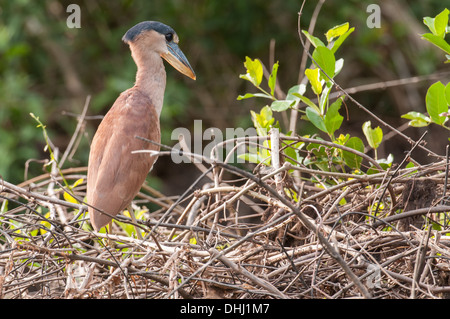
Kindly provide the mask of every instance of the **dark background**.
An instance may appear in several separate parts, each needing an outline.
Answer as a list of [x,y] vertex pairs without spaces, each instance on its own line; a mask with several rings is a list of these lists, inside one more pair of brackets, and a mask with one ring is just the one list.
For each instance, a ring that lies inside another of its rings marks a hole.
[[[164,108],[161,117],[163,144],[174,145],[170,138],[173,129],[179,127],[192,128],[194,119],[202,119],[204,128],[251,127],[250,110],[259,111],[267,102],[260,99],[237,101],[237,95],[257,91],[238,76],[246,71],[243,65],[245,57],[258,58],[267,66],[272,66],[270,44],[274,40],[275,47],[273,61],[279,61],[278,81],[285,92],[299,81],[299,72],[302,49],[297,30],[298,16],[302,0],[276,0],[216,1],[206,0],[94,1],[34,1],[28,0],[12,1],[0,0],[0,173],[4,179],[14,183],[23,182],[26,165],[28,178],[42,174],[43,166],[40,160],[49,158],[42,133],[28,113],[36,114],[46,126],[51,140],[63,153],[78,123],[72,114],[80,115],[87,96],[91,95],[88,116],[104,115],[120,93],[133,85],[136,69],[128,48],[121,40],[124,33],[135,24],[144,20],[158,20],[172,26],[180,36],[180,46],[196,72],[197,81],[190,80],[166,64],[168,74]],[[427,31],[421,20],[425,16],[434,16],[444,9],[444,0],[414,1],[367,1],[326,1],[321,8],[314,34],[324,40],[324,32],[333,26],[346,22],[356,29],[338,51],[337,58],[345,58],[344,69],[335,80],[344,88],[447,71],[449,66],[443,64],[444,54],[419,37]],[[433,80],[410,85],[356,93],[354,97],[378,116],[395,127],[400,127],[407,122],[399,116],[413,110],[425,112],[425,92]],[[199,171],[192,165],[174,165],[168,156],[159,159],[150,178],[151,183],[167,193],[175,193],[192,183]],[[90,141],[99,123],[99,119],[90,119],[82,130],[82,137],[74,155],[63,167],[79,167],[87,165]],[[436,125],[425,129],[407,128],[404,133],[416,140],[425,130],[429,130],[426,140],[430,149],[444,155],[449,133]],[[341,131],[362,137],[361,124],[371,119],[373,126],[378,125],[354,104],[347,103],[349,118],[345,120]],[[397,163],[411,146],[402,139],[394,136],[381,145],[378,156],[382,158],[393,152]],[[371,3],[379,4],[382,12],[381,29],[371,29],[366,26],[367,6]],[[81,8],[81,29],[68,29],[66,6],[76,2]],[[306,1],[300,26],[307,30],[317,1]],[[414,155],[423,163],[429,159],[418,151]],[[299,122],[297,133],[302,134],[303,122]],[[449,79],[448,74],[441,81],[445,84]],[[385,135],[390,132],[382,127]]]

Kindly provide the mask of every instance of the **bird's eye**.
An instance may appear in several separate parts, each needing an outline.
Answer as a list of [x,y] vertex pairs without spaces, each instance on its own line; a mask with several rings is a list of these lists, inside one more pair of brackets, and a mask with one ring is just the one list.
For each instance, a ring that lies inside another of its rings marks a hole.
[[167,33],[165,36],[166,40],[169,42],[171,42],[173,39],[173,33]]

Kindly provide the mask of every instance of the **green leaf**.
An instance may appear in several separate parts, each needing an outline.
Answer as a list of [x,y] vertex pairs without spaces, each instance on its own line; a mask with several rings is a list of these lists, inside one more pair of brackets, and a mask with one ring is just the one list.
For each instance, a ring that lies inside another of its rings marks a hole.
[[446,29],[448,25],[449,15],[449,9],[445,9],[434,18],[429,17],[425,17],[423,21],[425,25],[427,25],[433,35],[437,36],[441,38],[444,38],[446,33]]
[[[351,152],[343,151],[343,155],[346,165],[353,169],[360,169],[362,158],[359,156]],[[350,137],[345,146],[349,147],[360,152],[364,152],[364,145],[361,139],[357,137]]]
[[377,149],[382,141],[383,137],[383,133],[380,127],[379,126],[374,129],[371,128],[371,121],[367,121],[363,124],[362,129],[364,134],[369,144],[373,149]]
[[307,107],[306,110],[306,114],[307,118],[311,121],[312,124],[322,131],[326,133],[327,133],[327,129],[325,123],[323,119],[319,113],[316,109],[311,107]]
[[344,64],[344,60],[345,59],[341,58],[337,60],[336,59],[335,70],[335,74],[334,76],[338,75],[342,69]]
[[76,200],[73,196],[66,192],[64,192],[63,195],[64,199],[68,202],[78,204],[77,198]]
[[281,112],[285,111],[291,107],[295,102],[294,101],[284,100],[278,100],[273,102],[272,101],[271,108],[272,110],[277,112]]
[[447,26],[448,28],[449,15],[449,11],[447,8],[445,9],[435,17],[434,26],[437,33],[436,35],[440,36],[443,38],[445,37],[446,31]]
[[[320,168],[321,170],[325,171],[329,171],[329,155],[332,151],[327,147],[323,145],[315,143],[309,143],[306,148],[309,152],[313,154],[315,156],[309,156],[304,159],[304,165],[311,165],[313,164]],[[318,138],[316,139],[320,140],[324,139]]]
[[[136,230],[134,226],[130,224],[121,222],[117,221],[119,220],[114,220],[114,224],[115,223],[121,227],[126,233],[129,236],[131,236]],[[130,217],[131,217],[129,210],[124,210],[123,213],[125,216]],[[134,214],[134,210],[133,212],[130,212]],[[138,231],[140,231],[139,229]]]
[[297,97],[303,102],[310,107],[314,108],[318,114],[320,111],[319,107],[315,104],[308,98],[304,96],[297,93],[292,93],[293,95]]
[[253,111],[251,111],[251,115],[253,123],[257,131],[258,136],[267,136],[269,130],[273,125],[275,121],[275,118],[273,118],[273,113],[270,107],[266,106],[261,109],[261,111],[259,114]]
[[274,92],[276,84],[277,74],[278,69],[279,65],[279,63],[277,62],[273,65],[272,72],[270,75],[268,82],[269,87],[271,90],[271,95],[274,96]]
[[[283,140],[282,143],[283,153],[287,156],[285,160],[297,166],[298,162],[302,162],[303,158],[304,157],[300,156],[298,151],[304,147],[305,143],[304,142],[300,142],[288,140]],[[287,134],[288,136],[291,134]]]
[[[77,204],[79,203],[77,199],[75,198],[69,193],[65,191],[64,190],[63,196],[66,201]],[[83,183],[85,179],[81,178],[77,180],[74,183],[68,187],[71,191],[79,185]]]
[[247,93],[244,95],[239,95],[237,99],[237,100],[241,100],[250,98],[255,97],[259,97],[271,99],[273,98],[270,95],[262,93]]
[[83,183],[85,181],[83,180],[85,179],[81,178],[77,180],[73,183],[72,188],[74,188]]
[[[386,159],[380,159],[375,161],[380,165],[380,167],[384,170],[386,170],[392,167],[394,156],[391,154],[390,153]],[[380,173],[380,169],[379,168],[374,166],[371,164],[370,168],[367,170],[367,174],[369,175],[373,174]]]
[[393,154],[389,154],[387,158],[385,159],[380,159],[376,161],[381,165],[384,169],[386,169],[392,166],[394,159],[394,158]]
[[3,214],[7,212],[8,210],[8,200],[4,199],[1,206],[0,211],[1,214]]
[[335,38],[339,37],[345,33],[349,28],[349,24],[347,21],[346,23],[336,26],[327,31],[325,34],[328,42],[330,42]]
[[270,107],[266,106],[262,108],[260,114],[261,117],[264,121],[264,127],[269,128],[271,127],[274,122],[273,113]]
[[445,91],[444,89],[446,99],[447,105],[450,105],[450,81],[445,87]]
[[427,92],[426,97],[426,108],[431,119],[435,123],[441,125],[445,123],[447,119],[445,116],[440,116],[440,114],[448,111],[448,107],[445,94],[445,86],[439,81],[430,86]]
[[[329,49],[325,47],[317,47],[314,51],[312,55],[315,61],[322,70],[324,72],[331,78],[333,78],[335,73],[335,68],[336,62],[335,57],[332,51]],[[323,78],[327,79],[327,76]]]
[[328,106],[329,94],[331,90],[333,85],[332,85],[331,81],[327,81],[325,85],[324,87],[323,85],[323,90],[320,97],[319,102],[319,104],[320,114],[323,115],[325,114],[326,107]]
[[255,97],[255,95],[251,93],[247,93],[244,95],[239,95],[237,98],[237,100],[241,100],[250,98]]
[[259,87],[261,83],[263,76],[263,68],[261,62],[257,59],[253,60],[248,57],[246,57],[246,61],[244,63],[245,68],[246,66],[247,72],[245,75],[240,75],[240,78],[250,81],[251,83],[257,87]]
[[258,155],[260,159],[260,163],[262,163],[265,165],[270,166],[271,164],[271,155],[269,149],[270,151],[270,142],[269,140],[265,140],[264,142],[263,140],[263,147],[259,150]]
[[305,70],[305,74],[309,80],[309,81],[311,84],[313,90],[316,95],[320,95],[322,91],[322,85],[320,81],[320,70],[316,68],[317,69],[307,69]]
[[303,96],[303,95],[306,91],[306,85],[304,84],[299,84],[301,85],[296,85],[290,88],[287,94],[286,99],[286,100],[299,101],[300,99],[298,96],[298,95]]
[[448,54],[450,54],[450,45],[442,38],[436,35],[429,33],[425,33],[427,34],[423,34],[422,37],[423,38],[427,40],[444,51]]
[[424,17],[423,20],[423,22],[428,28],[432,33],[432,34],[436,35],[436,31],[434,25],[434,18],[430,17]]
[[412,111],[405,114],[400,117],[410,120],[409,125],[415,127],[423,127],[427,126],[431,123],[431,119],[427,116],[424,114],[418,112]]
[[315,37],[310,34],[305,30],[302,30],[302,32],[307,38],[315,48],[320,47],[325,47],[325,45],[319,38]]
[[342,123],[344,118],[339,114],[339,110],[341,106],[343,99],[344,98],[340,98],[331,104],[331,105],[328,109],[327,113],[325,115],[324,119],[325,125],[327,132],[330,136],[334,135],[335,131],[339,129]]
[[[50,212],[49,212],[44,215],[45,219],[40,222],[41,227],[40,232],[42,235],[47,233],[47,229],[50,230],[51,226],[51,224],[47,221],[50,217]],[[36,233],[33,235],[35,236],[38,234]]]
[[353,26],[352,28],[351,28],[337,39],[332,45],[331,50],[334,54],[335,53],[345,40],[355,29]]
[[336,143],[340,145],[345,145],[349,139],[350,137],[351,136],[347,133],[346,135],[340,134],[337,138],[335,142]]

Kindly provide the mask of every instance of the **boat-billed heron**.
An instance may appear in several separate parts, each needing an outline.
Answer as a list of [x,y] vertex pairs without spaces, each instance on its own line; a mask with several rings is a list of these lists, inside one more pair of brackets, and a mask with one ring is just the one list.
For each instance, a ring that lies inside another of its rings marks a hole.
[[111,216],[115,216],[128,207],[140,189],[156,160],[156,156],[152,156],[147,153],[132,153],[138,150],[151,150],[158,151],[160,147],[137,138],[142,137],[160,143],[160,126],[159,119],[162,107],[166,82],[166,75],[163,58],[177,70],[183,74],[195,80],[196,76],[187,59],[178,46],[179,39],[175,31],[170,27],[162,23],[153,21],[144,21],[134,26],[125,33],[122,40],[129,45],[137,70],[135,85],[121,94],[107,113],[98,128],[92,142],[90,152],[87,179],[87,200],[91,224],[97,231],[112,220]]

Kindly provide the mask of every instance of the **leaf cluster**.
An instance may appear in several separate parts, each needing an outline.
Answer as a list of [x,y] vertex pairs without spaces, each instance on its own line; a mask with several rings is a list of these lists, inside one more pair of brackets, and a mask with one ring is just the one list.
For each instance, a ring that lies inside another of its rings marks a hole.
[[[428,126],[431,124],[436,124],[450,131],[450,127],[446,124],[450,116],[450,82],[444,85],[441,81],[437,81],[428,88],[425,98],[427,114],[414,111],[409,112],[401,117],[410,120],[408,125],[415,127],[423,127]],[[444,51],[447,59],[445,63],[450,63],[450,44],[446,41],[445,37],[450,31],[450,26],[448,25],[450,12],[447,8],[433,18],[431,17],[425,17],[423,20],[424,24],[429,28],[430,32],[422,35],[423,38]]]
[[[359,154],[364,152],[364,143],[359,137],[348,134],[336,134],[341,128],[344,118],[340,113],[344,102],[344,97],[340,97],[333,101],[330,97],[330,93],[335,87],[334,79],[340,72],[344,65],[344,58],[336,58],[336,53],[344,42],[356,29],[345,22],[330,29],[325,34],[325,42],[304,30],[301,31],[314,47],[311,57],[312,63],[304,72],[307,83],[296,84],[289,89],[285,98],[279,99],[275,94],[276,81],[279,67],[279,62],[274,63],[267,84],[268,89],[263,89],[263,66],[260,60],[247,57],[244,65],[247,72],[239,77],[250,82],[257,88],[259,92],[240,95],[237,100],[253,98],[262,98],[270,100],[270,104],[263,107],[259,113],[251,110],[252,120],[259,136],[267,137],[270,129],[275,128],[280,129],[280,125],[275,119],[275,113],[282,113],[291,110],[298,111],[301,115],[300,120],[311,123],[316,128],[316,133],[313,138],[319,142],[307,144],[297,141],[294,137],[296,132],[286,132],[281,149],[287,161],[295,165],[305,165],[325,171],[348,171],[359,172],[361,168],[362,158]],[[252,151],[242,157],[254,163],[270,165],[270,138],[263,142],[263,148],[258,152]],[[376,151],[383,138],[383,133],[380,127],[372,128],[369,120],[363,126],[363,132],[370,147]],[[337,147],[321,144],[323,134]],[[371,166],[368,172],[374,173],[378,171],[375,167]],[[390,165],[391,160],[380,160],[380,162]]]

